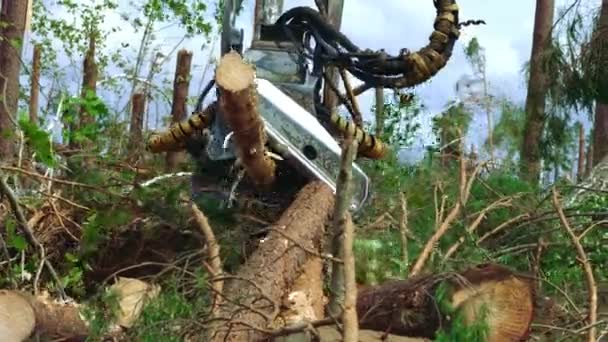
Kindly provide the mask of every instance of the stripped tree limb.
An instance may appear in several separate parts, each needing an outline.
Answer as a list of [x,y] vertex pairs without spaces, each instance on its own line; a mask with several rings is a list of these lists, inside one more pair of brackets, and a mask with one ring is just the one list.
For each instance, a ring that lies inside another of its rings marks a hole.
[[216,71],[216,84],[220,91],[219,100],[219,107],[227,123],[234,132],[233,138],[237,154],[251,179],[259,186],[268,186],[274,182],[276,165],[272,159],[266,155],[265,143],[266,139],[263,122],[257,108],[258,99],[255,88],[255,73],[252,66],[244,62],[239,54],[233,51],[223,56]]
[[587,284],[589,300],[589,323],[590,327],[588,331],[588,342],[596,342],[596,329],[598,300],[597,291],[597,284],[594,277],[593,270],[586,253],[580,242],[580,237],[576,236],[567,219],[559,202],[557,191],[553,187],[552,192],[552,202],[558,214],[561,223],[576,250],[577,256],[577,260],[581,265],[585,274]]

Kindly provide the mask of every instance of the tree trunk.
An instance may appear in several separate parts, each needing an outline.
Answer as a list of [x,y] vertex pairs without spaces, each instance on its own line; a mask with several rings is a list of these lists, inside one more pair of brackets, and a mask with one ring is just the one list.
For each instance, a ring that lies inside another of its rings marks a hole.
[[593,157],[594,153],[593,142],[590,142],[588,145],[586,158],[585,173],[585,178],[587,178],[590,174],[593,168]]
[[[604,78],[598,86],[600,94],[596,100],[596,105],[594,125],[593,136],[594,153],[593,158],[594,164],[598,164],[604,157],[608,155],[608,89],[606,89],[607,82]],[[592,43],[592,48],[597,51],[600,60],[597,63],[608,60],[608,0],[603,0],[602,2],[598,24],[593,36],[595,37]],[[605,63],[599,66],[605,73]]]
[[[174,83],[173,101],[171,114],[172,116],[172,123],[175,124],[182,121],[187,117],[186,110],[186,101],[188,96],[190,77],[190,73],[192,57],[192,53],[183,49],[178,52],[176,69]],[[175,171],[179,163],[181,163],[184,159],[186,155],[182,152],[168,152],[166,158],[166,168],[167,172]]]
[[579,181],[583,179],[585,172],[585,135],[584,128],[582,124],[583,123],[579,123],[579,146],[578,157],[577,174],[576,179]]
[[[83,83],[81,97],[86,98],[88,93],[96,94],[96,85],[98,77],[98,67],[95,60],[96,50],[96,32],[91,32],[89,36],[89,44],[84,61],[83,79]],[[87,125],[94,123],[94,118],[82,107],[80,115],[81,114],[79,127],[81,128]]]
[[5,1],[0,11],[0,23],[4,23],[0,28],[0,143],[0,160],[7,162],[14,158],[15,147],[14,136],[14,128],[11,118],[16,116],[18,103],[19,91],[19,83],[20,61],[22,50],[25,25],[27,10],[27,1]]
[[30,122],[38,125],[38,115],[40,83],[40,74],[41,52],[41,45],[37,43],[34,47],[32,65],[31,86],[30,93],[29,110],[29,114]]
[[134,93],[132,100],[132,109],[130,127],[130,134],[129,143],[130,153],[132,157],[138,156],[143,149],[143,114],[144,116],[146,98],[144,93]]
[[246,306],[239,306],[225,300],[218,316],[227,318],[227,322],[222,322],[212,341],[255,341],[262,337],[259,331],[250,330],[238,321],[253,326],[265,328],[273,324],[279,309],[277,306],[302,271],[302,266],[312,257],[308,251],[319,251],[324,233],[324,226],[332,211],[334,203],[334,197],[331,189],[321,182],[315,181],[305,186],[298,194],[292,204],[270,228],[270,233],[233,278],[229,278],[224,289],[224,297]]
[[520,171],[523,178],[536,185],[539,182],[541,166],[540,143],[544,129],[545,123],[545,99],[547,91],[547,76],[543,68],[543,64],[544,54],[551,41],[551,33],[553,21],[554,9],[554,0],[537,0],[531,57],[527,99],[525,108],[526,112],[526,123],[525,123],[523,144],[521,147]]
[[447,285],[447,298],[453,308],[460,309],[466,323],[479,322],[482,306],[489,310],[486,322],[489,328],[489,335],[486,341],[521,341],[527,336],[529,327],[533,317],[534,293],[530,280],[517,276],[504,266],[493,264],[485,264],[470,268],[456,275],[438,274],[415,277],[406,280],[390,281],[379,286],[363,290],[358,297],[357,309],[359,317],[360,328],[413,337],[434,338],[437,331],[449,322],[438,301],[440,284]]
[[234,132],[233,139],[236,152],[248,175],[256,185],[261,187],[270,186],[275,180],[276,163],[266,154],[265,146],[266,140],[264,125],[257,108],[258,101],[255,86],[255,72],[252,66],[244,62],[239,54],[233,51],[227,54],[222,58],[216,71],[216,84],[220,91],[219,100],[220,111],[227,124]]
[[596,106],[594,123],[593,146],[594,146],[593,153],[593,165],[599,164],[602,159],[608,155],[608,104],[597,102]]

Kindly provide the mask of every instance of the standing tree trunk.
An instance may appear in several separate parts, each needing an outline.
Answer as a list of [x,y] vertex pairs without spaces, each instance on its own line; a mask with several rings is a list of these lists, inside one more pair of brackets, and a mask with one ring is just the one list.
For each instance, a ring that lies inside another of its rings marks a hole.
[[3,1],[0,11],[0,50],[0,160],[5,161],[11,160],[14,156],[15,147],[14,138],[14,128],[11,118],[16,114],[18,105],[19,87],[20,58],[22,51],[24,33],[27,11],[27,1]]
[[132,100],[132,109],[130,126],[130,130],[129,145],[131,157],[137,157],[143,149],[143,117],[145,109],[145,102],[146,98],[144,93],[134,93]]
[[[81,98],[84,100],[91,96],[88,94],[96,94],[96,86],[98,75],[98,67],[95,61],[96,47],[96,38],[97,32],[93,29],[89,34],[89,39],[88,48],[84,59],[83,68],[83,81],[81,93]],[[94,123],[94,119],[90,113],[86,111],[85,107],[80,107],[80,117],[75,128],[80,129]],[[85,142],[81,148],[87,150],[90,145],[90,142]]]
[[579,147],[577,171],[577,175],[576,179],[579,181],[583,179],[585,172],[585,137],[584,128],[582,124],[583,123],[579,123]]
[[594,153],[593,144],[591,141],[588,145],[586,158],[585,173],[585,178],[587,178],[590,174],[593,168],[593,157]]
[[604,157],[608,156],[608,104],[604,103],[596,102],[596,106],[594,123],[593,146],[594,146],[593,153],[593,165],[596,165],[600,163]]
[[41,44],[37,44],[34,46],[32,66],[31,85],[30,91],[29,112],[29,118],[32,123],[38,124],[38,118],[40,82]]
[[[181,122],[187,117],[186,112],[186,101],[188,96],[190,77],[190,73],[192,57],[192,53],[183,49],[178,52],[176,69],[174,83],[174,87],[172,109],[171,113],[172,117],[172,123],[175,124]],[[171,172],[175,170],[180,162],[184,159],[185,155],[183,152],[168,152],[166,158],[166,168],[167,172]]]
[[551,41],[551,35],[554,11],[554,0],[537,0],[531,57],[530,62],[530,73],[526,103],[525,109],[526,113],[526,123],[525,123],[523,144],[521,147],[521,161],[520,170],[522,177],[534,184],[539,182],[541,166],[540,143],[545,124],[545,99],[547,91],[547,76],[543,68],[543,61],[545,52]]
[[599,94],[596,100],[596,105],[593,136],[593,141],[594,149],[593,160],[595,165],[599,164],[608,154],[608,86],[607,75],[605,70],[608,57],[608,0],[603,0],[602,2],[598,24],[593,35],[593,40],[591,44],[592,51],[597,54],[593,61],[598,64],[596,68],[601,74],[599,78],[601,82],[597,85]]

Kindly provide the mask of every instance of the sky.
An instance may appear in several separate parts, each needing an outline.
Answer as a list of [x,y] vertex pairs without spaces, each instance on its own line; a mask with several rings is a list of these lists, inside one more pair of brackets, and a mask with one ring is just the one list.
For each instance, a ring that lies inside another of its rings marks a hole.
[[[401,153],[405,159],[418,159],[425,145],[431,142],[431,118],[445,109],[448,102],[456,98],[455,85],[460,78],[473,74],[463,52],[465,44],[474,36],[485,49],[489,90],[492,95],[505,97],[523,106],[526,94],[523,66],[530,58],[535,9],[535,0],[513,0],[508,3],[484,0],[457,0],[460,10],[460,21],[471,19],[484,19],[486,25],[464,27],[451,59],[442,70],[428,82],[413,89],[425,105],[427,111],[420,120],[421,130],[413,146]],[[436,12],[430,0],[345,0],[341,30],[359,47],[374,49],[384,48],[388,53],[397,54],[400,49],[405,48],[414,51],[427,44]],[[184,48],[193,52],[192,80],[190,86],[190,92],[194,97],[213,75],[213,67],[208,65],[209,56],[219,56],[219,38],[215,44],[198,37],[183,40],[183,30],[176,25],[157,25],[153,47],[169,56],[162,71],[155,79],[159,83],[161,79],[170,80],[174,75],[176,49]],[[120,19],[120,12],[129,8],[128,1],[124,0],[118,12],[107,13],[104,22],[105,27],[120,26],[120,31],[106,36],[108,47],[117,47],[127,42],[132,46],[124,51],[125,56],[135,58],[135,48],[141,39],[141,32],[135,32]],[[487,124],[486,113],[476,110],[467,139],[467,144],[481,145],[487,137]],[[245,30],[245,45],[250,44],[253,19],[253,8],[255,0],[244,0],[244,10],[235,24]],[[374,102],[374,91],[369,91],[358,98],[366,119],[372,118],[371,107]],[[285,10],[299,5],[315,7],[314,0],[285,0]],[[167,126],[160,120],[152,119],[147,123],[150,129],[161,129]],[[110,96],[107,100],[118,107],[127,100],[123,97]],[[558,10],[573,0],[556,0],[556,6]],[[600,0],[581,1],[591,7],[599,7]],[[165,115],[166,103],[156,107],[156,111]],[[494,122],[498,121],[499,112],[495,110],[492,114]],[[31,54],[26,46],[26,56]],[[115,75],[120,74],[119,70],[114,70]],[[144,65],[151,63],[149,58]]]

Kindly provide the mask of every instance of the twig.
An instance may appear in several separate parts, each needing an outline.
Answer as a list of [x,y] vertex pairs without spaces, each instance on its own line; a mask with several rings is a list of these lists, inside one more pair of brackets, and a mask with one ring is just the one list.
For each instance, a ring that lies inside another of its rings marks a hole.
[[[208,248],[208,258],[210,266],[210,273],[213,278],[219,278],[223,273],[223,269],[220,256],[220,248],[213,231],[209,224],[208,219],[195,203],[191,203],[191,208],[194,218],[199,228],[205,237]],[[212,287],[216,293],[211,310],[212,315],[216,315],[219,305],[221,305],[221,299],[220,295],[223,291],[223,280],[212,281]]]
[[586,253],[580,242],[580,237],[576,236],[564,214],[563,210],[559,202],[557,192],[554,187],[552,190],[552,202],[557,212],[562,225],[574,246],[578,255],[577,259],[581,265],[586,276],[587,285],[589,294],[589,323],[590,327],[588,331],[588,342],[596,342],[596,329],[595,325],[597,321],[597,285],[593,274],[593,270]]
[[7,196],[11,207],[20,227],[23,231],[29,244],[38,249],[41,257],[41,262],[45,262],[44,263],[56,284],[57,289],[62,299],[65,299],[66,297],[62,284],[53,266],[45,257],[44,247],[38,240],[29,226],[13,192],[6,182],[5,178],[0,175],[0,192]]

